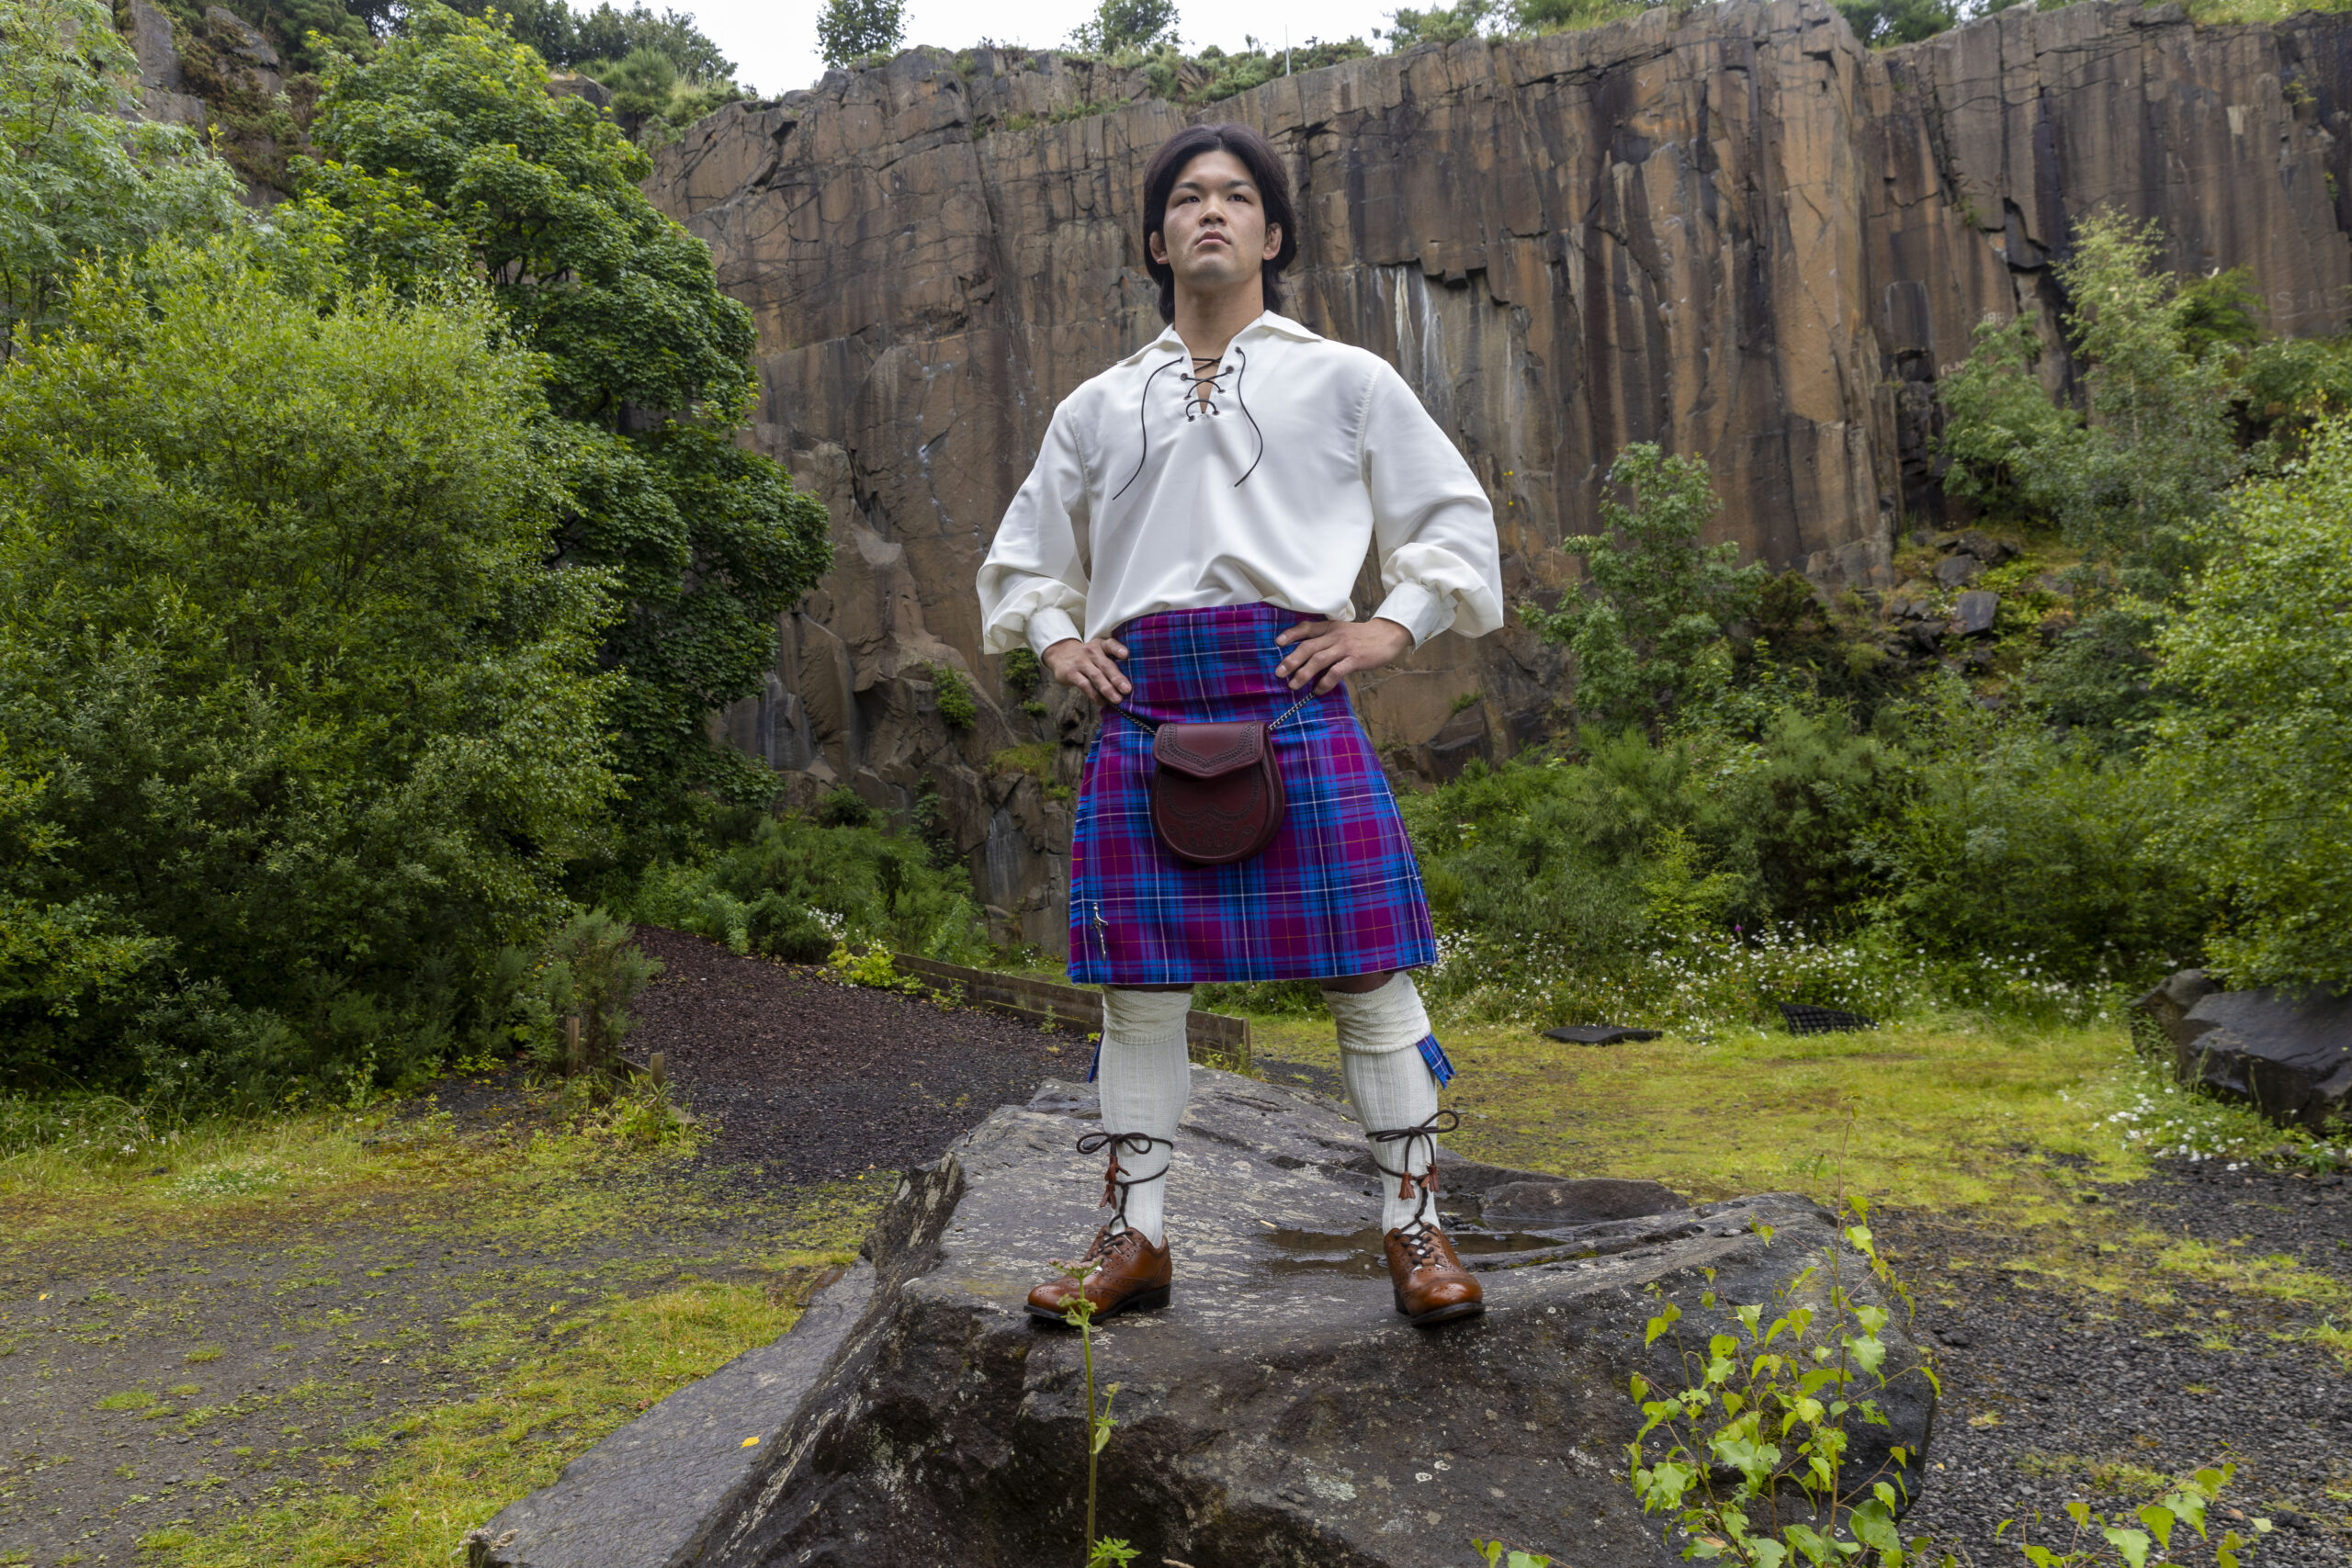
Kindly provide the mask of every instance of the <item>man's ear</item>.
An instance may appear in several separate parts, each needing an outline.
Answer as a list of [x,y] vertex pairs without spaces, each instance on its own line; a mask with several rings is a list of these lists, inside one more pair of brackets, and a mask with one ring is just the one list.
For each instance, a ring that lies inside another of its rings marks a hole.
[[1268,223],[1266,232],[1262,260],[1272,261],[1279,255],[1283,243],[1283,231],[1279,223]]
[[1170,265],[1162,231],[1155,231],[1148,237],[1148,247],[1152,262],[1161,265]]

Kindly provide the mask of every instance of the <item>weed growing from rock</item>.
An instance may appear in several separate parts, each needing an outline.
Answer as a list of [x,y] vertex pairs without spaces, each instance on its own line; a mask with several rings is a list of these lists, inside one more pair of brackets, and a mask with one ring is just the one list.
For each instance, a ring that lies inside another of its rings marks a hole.
[[1124,1539],[1098,1539],[1096,1534],[1099,1456],[1106,1446],[1114,1425],[1110,1410],[1121,1385],[1114,1382],[1104,1389],[1098,1406],[1091,1326],[1096,1305],[1084,1292],[1084,1284],[1102,1266],[1097,1262],[1075,1263],[1056,1259],[1053,1265],[1079,1286],[1063,1318],[1080,1331],[1084,1373],[1087,1416],[1088,1450],[1085,1568],[1123,1568],[1138,1555],[1136,1548]]
[[[1897,1444],[1876,1472],[1850,1482],[1847,1478],[1850,1425],[1888,1426],[1878,1399],[1892,1383],[1885,1371],[1887,1308],[1857,1299],[1844,1281],[1841,1249],[1830,1249],[1826,1306],[1818,1309],[1801,1301],[1821,1272],[1810,1266],[1776,1292],[1770,1305],[1721,1303],[1712,1287],[1699,1297],[1704,1310],[1728,1309],[1737,1331],[1710,1335],[1703,1352],[1683,1346],[1677,1325],[1684,1314],[1669,1299],[1646,1322],[1645,1348],[1671,1333],[1689,1382],[1680,1391],[1661,1392],[1637,1372],[1631,1383],[1645,1419],[1629,1446],[1631,1484],[1647,1514],[1666,1514],[1693,1543],[1684,1553],[1774,1568],[1785,1562],[1876,1560],[1890,1565],[1928,1561],[1927,1539],[1903,1540],[1896,1527],[1917,1456]],[[1867,1221],[1867,1199],[1848,1199],[1840,1217],[1843,1237],[1868,1263],[1893,1297],[1903,1290],[1877,1255]],[[1932,1366],[1924,1361],[1894,1374],[1937,1383]],[[1756,1233],[1768,1247],[1774,1233],[1759,1222]]]

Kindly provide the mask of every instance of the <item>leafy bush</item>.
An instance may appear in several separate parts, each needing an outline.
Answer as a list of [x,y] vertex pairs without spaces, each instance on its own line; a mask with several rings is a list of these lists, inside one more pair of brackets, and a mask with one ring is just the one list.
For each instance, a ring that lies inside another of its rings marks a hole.
[[952,729],[968,729],[978,722],[979,711],[975,694],[961,672],[951,665],[933,663],[925,668],[933,684],[937,708],[943,721]]
[[1611,465],[1600,505],[1603,534],[1563,538],[1560,548],[1583,558],[1591,592],[1571,592],[1554,611],[1524,606],[1521,617],[1546,640],[1566,645],[1577,658],[1575,702],[1580,721],[1614,727],[1636,722],[1657,732],[1693,702],[1728,681],[1731,669],[1725,629],[1752,608],[1769,574],[1758,562],[1738,568],[1736,542],[1702,546],[1701,531],[1719,508],[1704,461],[1667,455],[1656,444],[1641,443],[1625,447]]
[[479,290],[453,284],[406,304],[378,289],[337,296],[266,275],[243,244],[151,252],[139,287],[127,270],[83,274],[56,331],[0,368],[0,729],[13,777],[0,893],[35,911],[34,936],[12,941],[0,1032],[0,1077],[25,1084],[144,1081],[156,1093],[277,1098],[290,1087],[340,1096],[406,1076],[462,1034],[496,1026],[506,999],[485,989],[492,953],[531,941],[564,907],[558,885],[569,863],[602,848],[611,796],[603,710],[613,679],[593,672],[596,629],[609,611],[605,573],[550,570],[544,557],[552,476],[536,429],[538,370]]
[[1984,953],[2009,953],[2071,979],[2124,979],[2193,956],[2210,909],[2181,859],[2150,844],[2160,800],[2144,771],[2128,761],[2104,755],[2084,740],[2055,736],[2026,714],[1986,711],[1958,681],[1946,678],[1905,711],[1905,763],[1898,801],[1864,831],[1860,847],[1882,891],[1871,906],[1873,917],[1936,956],[1958,962]]
[[1015,699],[1024,699],[1034,694],[1045,674],[1041,660],[1032,649],[1021,646],[1003,655],[1001,662],[1001,676],[1006,691]]
[[827,0],[817,23],[821,58],[830,66],[851,64],[876,52],[896,49],[904,39],[903,0]]
[[821,959],[838,943],[871,944],[959,962],[981,958],[988,953],[985,920],[971,901],[963,870],[936,866],[919,840],[859,824],[832,826],[791,815],[763,820],[748,841],[690,862],[659,862],[644,873],[631,908],[632,919],[721,941],[739,953],[759,952],[801,963]]
[[187,127],[123,118],[119,106],[139,94],[139,62],[114,29],[110,10],[96,0],[0,0],[0,363],[31,333],[56,322],[79,258],[94,254],[132,256],[156,237],[232,231],[244,221],[234,172]]
[[[533,956],[528,976],[518,989],[514,1006],[517,1035],[535,1062],[569,1078],[584,1073],[613,1077],[620,1069],[620,1043],[639,1021],[628,1010],[662,966],[635,945],[633,931],[598,908],[573,916],[547,938]],[[571,1025],[578,1021],[576,1038]]]
[[2345,982],[2352,977],[2352,419],[2338,417],[2320,425],[2308,457],[2277,478],[2241,488],[2212,531],[2213,560],[2188,588],[2185,609],[2160,641],[2168,673],[2191,697],[2159,725],[2154,764],[2168,789],[2163,840],[2172,853],[2199,874],[2227,912],[2208,942],[2211,963],[2236,983]]
[[2101,1010],[2111,988],[2194,953],[2208,907],[2178,855],[2148,845],[2157,799],[2135,766],[2048,734],[2029,714],[1984,710],[1955,679],[1918,699],[1888,705],[1867,733],[1829,709],[1789,702],[1772,711],[1755,740],[1690,729],[1655,742],[1634,731],[1609,739],[1587,732],[1580,760],[1520,761],[1491,771],[1474,763],[1457,782],[1402,802],[1442,936],[1434,990],[1484,1013],[1549,1023],[1636,1021],[1696,1030],[1773,1021],[1775,1002],[1810,1002],[1883,1018],[1940,1006],[1981,1006],[2075,1020]]

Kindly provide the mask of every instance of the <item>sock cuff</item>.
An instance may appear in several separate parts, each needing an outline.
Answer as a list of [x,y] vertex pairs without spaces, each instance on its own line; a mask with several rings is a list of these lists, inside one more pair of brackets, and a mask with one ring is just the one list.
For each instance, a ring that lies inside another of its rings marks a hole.
[[1104,989],[1102,1040],[1105,1044],[1133,1045],[1154,1044],[1184,1038],[1193,991],[1190,987],[1173,991],[1146,991],[1114,988]]
[[1432,1032],[1427,1014],[1410,974],[1399,970],[1382,986],[1365,993],[1341,993],[1325,989],[1321,996],[1334,1017],[1340,1051],[1366,1055],[1384,1055],[1414,1047]]

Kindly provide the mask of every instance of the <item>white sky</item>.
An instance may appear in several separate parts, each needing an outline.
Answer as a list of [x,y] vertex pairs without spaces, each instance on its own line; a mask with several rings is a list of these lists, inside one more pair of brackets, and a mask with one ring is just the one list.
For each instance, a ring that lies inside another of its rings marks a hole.
[[[821,0],[649,0],[657,10],[669,6],[690,14],[737,66],[737,80],[767,97],[813,84],[824,70],[817,51],[816,24]],[[1387,27],[1388,13],[1411,0],[1179,0],[1179,34],[1191,51],[1213,44],[1231,50],[1243,47],[1245,35],[1255,35],[1263,45],[1280,46],[1286,26],[1293,42],[1361,36],[1378,48],[1370,29]],[[950,0],[908,0],[906,43],[966,48],[985,36],[1002,43],[1035,48],[1057,47],[1094,11],[1094,0],[1011,0],[1010,4],[977,6]]]

